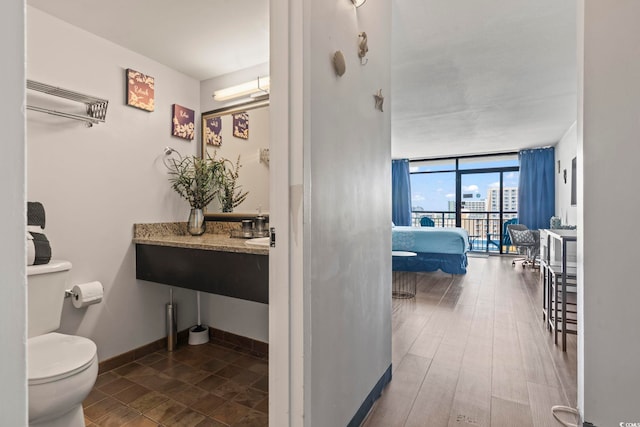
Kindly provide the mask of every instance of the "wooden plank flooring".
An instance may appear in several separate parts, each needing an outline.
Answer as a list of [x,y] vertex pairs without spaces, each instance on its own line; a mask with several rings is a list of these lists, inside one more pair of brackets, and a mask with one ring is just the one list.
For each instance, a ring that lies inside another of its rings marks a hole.
[[511,257],[491,257],[487,258],[469,258],[468,274],[455,276],[439,272],[417,274],[418,290],[415,300],[393,300],[392,329],[393,350],[392,354],[393,378],[363,423],[363,427],[434,427],[445,426],[542,427],[559,425],[550,412],[553,405],[576,406],[576,336],[568,335],[568,350],[565,354],[553,342],[553,337],[544,326],[541,313],[541,293],[538,271],[511,266]]

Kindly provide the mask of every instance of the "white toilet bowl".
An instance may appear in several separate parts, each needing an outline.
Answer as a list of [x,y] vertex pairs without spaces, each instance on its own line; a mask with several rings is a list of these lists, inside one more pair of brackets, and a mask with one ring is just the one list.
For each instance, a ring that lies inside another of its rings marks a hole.
[[64,427],[85,427],[82,402],[89,394],[97,378],[98,368],[96,345],[93,341],[83,337],[66,335],[54,332],[28,338],[28,382],[29,404],[29,426]]

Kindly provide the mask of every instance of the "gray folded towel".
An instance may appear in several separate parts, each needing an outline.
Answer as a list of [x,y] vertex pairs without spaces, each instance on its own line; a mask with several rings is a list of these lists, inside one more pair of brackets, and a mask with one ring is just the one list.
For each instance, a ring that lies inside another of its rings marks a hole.
[[[31,239],[27,238],[27,242],[28,246],[33,245],[33,251],[28,247],[28,265],[32,265],[47,264],[51,259],[51,248],[50,243],[47,238],[43,233],[29,232]],[[33,260],[31,258],[33,253]]]
[[39,202],[27,202],[27,225],[34,226],[39,226],[45,229],[45,213],[44,206]]
[[27,265],[32,265],[47,264],[51,258],[51,246],[49,241],[43,232],[45,225],[45,209],[41,202],[27,202],[27,244],[28,248],[27,255]]

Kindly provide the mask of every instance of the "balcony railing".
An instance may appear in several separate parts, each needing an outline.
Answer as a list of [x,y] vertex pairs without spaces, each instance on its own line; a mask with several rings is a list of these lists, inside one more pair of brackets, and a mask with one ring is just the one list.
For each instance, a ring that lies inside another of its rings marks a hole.
[[[514,211],[502,212],[502,220],[500,212],[479,211],[467,212],[463,211],[461,214],[461,227],[468,231],[471,251],[479,252],[502,253],[514,253],[516,248],[504,244],[505,240],[503,234],[504,222],[510,219],[518,217],[518,213]],[[452,211],[412,211],[412,226],[420,227],[420,222],[422,217],[428,217],[432,219],[436,227],[456,227],[456,213]]]

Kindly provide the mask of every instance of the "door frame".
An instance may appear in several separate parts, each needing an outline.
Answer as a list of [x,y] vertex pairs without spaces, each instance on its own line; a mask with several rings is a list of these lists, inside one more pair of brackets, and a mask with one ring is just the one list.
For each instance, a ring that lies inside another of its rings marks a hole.
[[303,2],[292,0],[270,0],[270,77],[271,81],[270,100],[270,226],[275,235],[275,246],[269,249],[269,426],[298,427],[304,425],[304,353],[303,245],[303,179],[304,103],[303,66],[304,61]]

